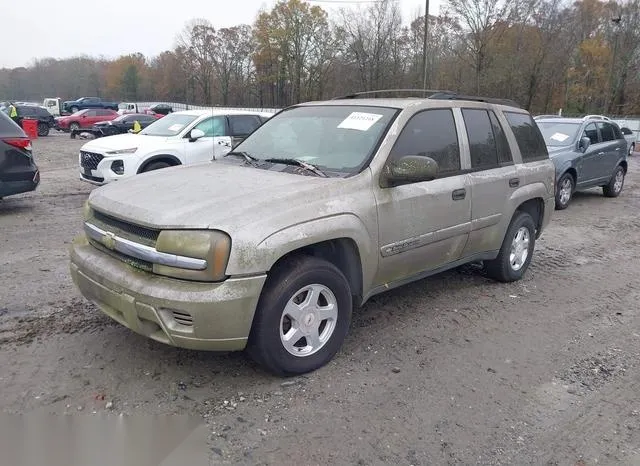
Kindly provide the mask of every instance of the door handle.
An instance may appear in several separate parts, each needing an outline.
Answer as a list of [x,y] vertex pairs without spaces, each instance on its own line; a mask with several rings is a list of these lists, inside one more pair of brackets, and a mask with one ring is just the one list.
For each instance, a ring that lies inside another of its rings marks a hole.
[[619,151],[620,151],[620,148],[619,147],[614,150]]
[[513,178],[509,180],[509,186],[513,188],[518,187],[520,183],[520,182],[519,178]]
[[466,195],[466,189],[462,188],[463,189],[458,189],[453,191],[452,194],[452,198],[454,201],[457,200],[461,200],[465,199]]
[[604,152],[599,152],[597,155],[601,156],[605,154]]

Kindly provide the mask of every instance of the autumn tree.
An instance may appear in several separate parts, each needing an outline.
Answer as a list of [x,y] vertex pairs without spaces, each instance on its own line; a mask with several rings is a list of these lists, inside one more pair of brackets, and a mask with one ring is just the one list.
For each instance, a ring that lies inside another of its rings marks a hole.
[[215,62],[214,53],[216,38],[215,29],[208,20],[202,19],[195,19],[188,23],[178,38],[178,50],[183,62],[183,69],[188,75],[188,79],[196,83],[200,90],[204,102],[208,103],[212,103],[212,88]]

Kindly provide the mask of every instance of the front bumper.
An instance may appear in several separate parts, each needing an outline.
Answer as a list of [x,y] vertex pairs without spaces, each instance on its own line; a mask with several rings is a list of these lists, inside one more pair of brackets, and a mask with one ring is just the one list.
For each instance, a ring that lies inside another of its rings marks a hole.
[[162,343],[189,349],[223,351],[243,350],[246,345],[260,294],[267,275],[225,280],[221,283],[198,283],[162,277],[136,269],[100,251],[88,243],[87,238],[83,235],[75,239],[71,247],[71,274],[74,282],[86,298],[96,303],[104,313],[135,332]]

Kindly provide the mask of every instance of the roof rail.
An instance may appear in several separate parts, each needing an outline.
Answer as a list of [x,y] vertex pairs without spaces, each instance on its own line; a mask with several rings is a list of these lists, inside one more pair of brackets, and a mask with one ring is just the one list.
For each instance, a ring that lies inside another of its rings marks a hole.
[[587,115],[583,117],[583,121],[590,120],[604,120],[608,121],[612,120],[608,117],[602,115],[590,114],[592,115]]
[[462,100],[482,102],[495,104],[509,106],[519,108],[523,108],[518,103],[512,100],[508,99],[474,96],[466,95],[462,95],[447,91],[442,92],[433,94],[428,99],[455,100]]
[[408,93],[420,94],[420,97],[425,98],[426,94],[449,93],[453,93],[445,90],[416,89],[383,89],[381,90],[363,91],[350,94],[342,96],[335,97],[331,100],[353,99],[364,96],[372,96],[377,94],[386,93],[401,93],[410,94]]
[[541,115],[536,115],[533,120],[544,119],[563,118],[565,118],[563,116],[555,114],[543,114]]

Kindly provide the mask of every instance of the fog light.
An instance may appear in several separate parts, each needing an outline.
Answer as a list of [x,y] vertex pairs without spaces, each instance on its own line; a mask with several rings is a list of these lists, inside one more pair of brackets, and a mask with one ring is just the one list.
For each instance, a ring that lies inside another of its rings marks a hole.
[[123,175],[124,173],[124,165],[122,160],[114,160],[111,165],[111,169],[115,174],[119,175]]

